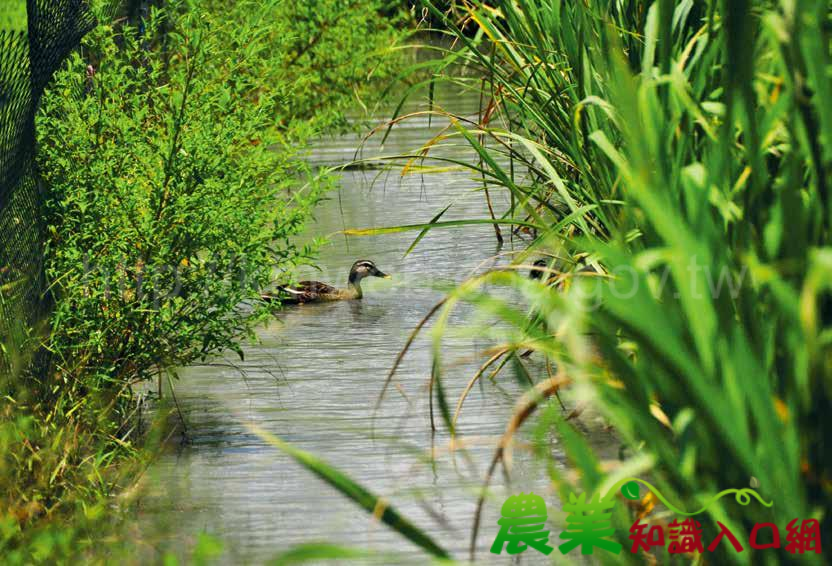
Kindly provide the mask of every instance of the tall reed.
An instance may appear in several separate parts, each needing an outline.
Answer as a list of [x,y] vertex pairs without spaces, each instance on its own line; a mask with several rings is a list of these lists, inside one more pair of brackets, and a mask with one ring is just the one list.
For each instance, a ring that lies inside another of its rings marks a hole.
[[[558,379],[539,382],[537,397],[527,398],[494,458],[499,461],[511,435],[540,401],[569,383],[609,418],[631,454],[608,470],[566,419],[548,414],[579,474],[579,486],[564,477],[555,477],[563,495],[574,489],[595,491],[634,471],[650,478],[670,500],[695,509],[721,488],[754,486],[775,504],[769,509],[721,501],[709,508],[705,522],[723,522],[747,542],[750,525],[770,520],[783,529],[792,518],[820,518],[829,539],[827,510],[832,508],[832,455],[823,431],[830,430],[832,314],[830,307],[832,204],[832,126],[829,5],[820,1],[648,1],[465,0],[444,11],[428,0],[425,5],[454,43],[432,67],[429,82],[448,80],[484,94],[479,120],[450,115],[452,126],[421,149],[425,155],[438,145],[461,138],[471,144],[473,159],[463,164],[485,180],[490,191],[507,190],[512,205],[501,215],[469,222],[527,226],[534,236],[514,267],[542,254],[551,258],[552,280],[529,280],[514,269],[485,273],[460,285],[437,311],[432,395],[445,426],[454,434],[450,395],[457,386],[442,379],[441,341],[450,310],[461,301],[473,302],[494,315],[505,328],[505,343],[495,350],[510,358],[527,349],[540,352],[557,367]],[[719,560],[756,563],[792,559],[791,555],[768,551],[724,554]],[[524,297],[519,305],[489,291],[486,285],[513,287]],[[616,518],[623,541],[633,516],[620,512]],[[640,501],[638,514],[649,511],[649,498]],[[469,70],[462,76],[448,71],[461,65]],[[437,218],[426,229],[443,228]]]

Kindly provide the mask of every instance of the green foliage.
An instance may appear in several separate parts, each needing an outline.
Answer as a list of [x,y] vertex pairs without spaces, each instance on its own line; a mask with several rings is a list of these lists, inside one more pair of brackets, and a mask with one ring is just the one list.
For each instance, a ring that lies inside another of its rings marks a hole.
[[[120,448],[104,442],[102,431],[108,430],[106,423],[93,430],[77,420],[68,424],[63,415],[27,405],[20,399],[7,398],[2,401],[0,419],[0,485],[3,491],[0,510],[0,552],[5,564],[62,563],[87,551],[92,538],[102,541],[108,535],[112,534],[117,523],[111,497],[115,486],[126,485],[120,481],[140,471],[141,458],[124,443]],[[64,522],[71,517],[71,523]]]
[[[155,372],[193,362],[221,349],[238,349],[237,343],[267,311],[256,301],[247,309],[239,305],[256,297],[259,288],[269,283],[273,270],[286,271],[308,258],[310,249],[296,249],[288,239],[299,232],[325,185],[315,180],[302,184],[303,170],[273,118],[286,100],[280,83],[273,89],[254,72],[270,47],[257,28],[240,28],[237,21],[174,8],[154,12],[142,37],[135,28],[101,26],[85,40],[85,55],[75,53],[44,99],[39,127],[41,170],[51,188],[48,271],[56,301],[49,347],[56,356],[61,381],[68,389],[81,378],[83,386],[121,387],[124,382],[150,378]],[[231,36],[247,37],[244,54],[229,47]]]
[[380,11],[385,3],[379,0],[311,0],[304,2],[281,3],[280,8],[286,21],[291,23],[291,29],[286,32],[289,39],[281,69],[296,87],[287,107],[288,115],[296,117],[314,117],[323,126],[330,126],[341,122],[344,113],[354,109],[356,103],[366,107],[375,103],[378,90],[387,83],[399,64],[400,58],[395,50],[401,33],[397,27],[398,16],[381,17]]
[[27,29],[27,21],[26,0],[0,0],[0,30],[22,31]]
[[[760,492],[776,502],[771,510],[720,503],[710,508],[708,521],[720,520],[746,537],[752,522],[773,519],[781,528],[794,517],[822,517],[832,506],[830,451],[824,447],[832,389],[832,316],[830,309],[832,210],[828,187],[832,177],[832,143],[829,9],[826,2],[771,3],[514,1],[458,2],[449,16],[427,3],[459,45],[434,65],[435,78],[479,90],[484,76],[486,104],[478,124],[456,116],[454,129],[427,143],[425,151],[460,137],[472,146],[476,160],[466,164],[494,190],[508,191],[512,206],[500,217],[470,222],[531,223],[533,239],[517,264],[541,254],[551,258],[552,281],[533,281],[515,272],[490,273],[463,284],[440,310],[439,332],[458,301],[474,302],[503,321],[506,352],[536,349],[554,362],[561,376],[583,385],[623,437],[634,457],[618,467],[649,462],[649,474],[668,499],[694,507],[720,489],[758,484]],[[583,491],[611,485],[587,443],[562,420],[556,428],[568,437],[568,454],[581,473]],[[524,298],[520,305],[483,290],[487,284],[516,288]],[[440,402],[450,384],[439,381],[441,362],[438,348],[434,391]],[[460,77],[444,74],[452,60],[475,72]],[[757,561],[756,554],[726,554],[724,560]],[[775,553],[763,554],[759,560],[783,559]],[[560,477],[563,493],[575,488]],[[620,531],[631,518],[618,515]]]
[[324,543],[307,543],[295,547],[270,561],[271,566],[285,566],[293,564],[316,563],[321,563],[328,560],[337,561],[351,560],[371,562],[373,558],[379,559],[379,554],[370,550],[366,550]]
[[[98,422],[71,416],[77,407],[41,402],[30,368],[44,363],[34,354],[36,342],[43,339],[41,324],[36,329],[3,345],[12,363],[0,381],[0,472],[0,551],[4,564],[56,563],[82,553],[94,534],[103,539],[115,524],[111,496],[114,490],[129,483],[129,479],[144,463],[144,458],[130,445],[128,431],[119,431],[107,406],[98,412]],[[120,434],[124,440],[112,443],[110,434]],[[72,516],[72,524],[68,525],[62,520]],[[107,515],[106,524],[101,520]]]
[[[258,40],[268,48],[251,58],[251,50],[260,51],[248,43],[245,36],[231,34],[226,38],[230,49],[239,51],[243,57],[239,62],[264,85],[283,85],[289,87],[282,106],[276,109],[275,117],[283,128],[297,127],[298,121],[303,120],[315,130],[346,126],[345,113],[355,115],[378,103],[378,94],[401,64],[400,45],[402,32],[398,25],[401,21],[397,10],[389,10],[387,16],[381,13],[386,3],[379,0],[311,0],[300,2],[277,0],[254,1],[248,0],[231,7],[231,20],[244,23],[258,29]],[[207,11],[222,14],[229,10],[228,3],[212,0],[200,3]]]
[[395,59],[386,49],[397,33],[378,13],[375,2],[324,3],[318,12],[306,3],[236,2],[232,10],[209,3],[174,2],[163,11],[154,10],[141,35],[134,27],[101,26],[86,39],[83,52],[74,55],[45,98],[39,123],[41,168],[52,194],[49,213],[51,290],[57,298],[50,348],[56,355],[63,384],[73,383],[75,375],[95,376],[99,384],[146,378],[158,370],[186,364],[222,349],[238,349],[237,340],[268,312],[256,303],[250,308],[239,308],[278,272],[286,272],[309,259],[311,249],[296,249],[289,239],[299,232],[328,183],[325,179],[311,178],[295,149],[312,133],[334,123],[348,105],[388,73]]
[[[58,74],[42,101],[38,118],[38,167],[47,191],[48,253],[46,267],[54,307],[47,332],[21,331],[20,340],[2,345],[16,372],[0,384],[0,554],[6,564],[56,563],[119,557],[118,538],[108,538],[119,521],[112,496],[131,485],[155,444],[153,438],[136,434],[142,404],[132,391],[135,384],[225,349],[239,350],[239,345],[269,313],[257,298],[259,288],[312,258],[315,246],[299,247],[292,243],[332,181],[312,174],[301,155],[309,136],[342,121],[339,114],[360,96],[372,102],[375,79],[383,80],[397,58],[384,48],[396,35],[370,1],[346,5],[322,3],[335,22],[320,35],[326,51],[296,58],[299,39],[293,31],[304,7],[283,2],[246,0],[237,3],[171,1],[138,27],[121,22],[96,28]],[[192,556],[194,563],[209,562],[220,550],[217,542],[205,537]],[[48,353],[31,365],[32,343],[41,341]],[[323,23],[305,11],[305,34]],[[351,49],[349,64],[327,50]],[[103,22],[112,2],[98,2]],[[130,488],[117,502],[128,503]]]

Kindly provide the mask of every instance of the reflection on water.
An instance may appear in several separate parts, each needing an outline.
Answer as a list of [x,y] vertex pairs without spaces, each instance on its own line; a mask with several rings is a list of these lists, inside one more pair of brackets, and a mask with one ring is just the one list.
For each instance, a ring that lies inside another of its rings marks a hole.
[[[510,379],[473,389],[460,420],[460,431],[471,445],[463,454],[447,455],[447,435],[438,433],[432,445],[425,385],[430,366],[430,340],[427,334],[417,340],[398,371],[397,379],[377,417],[375,440],[370,436],[372,409],[386,374],[413,328],[443,294],[441,289],[489,263],[497,251],[492,227],[431,231],[411,254],[403,257],[416,232],[367,237],[335,236],[320,254],[321,272],[309,276],[342,286],[355,259],[371,259],[394,280],[366,279],[363,300],[288,308],[259,333],[260,343],[245,349],[245,361],[231,360],[238,368],[219,362],[182,371],[176,392],[187,421],[191,443],[162,455],[149,472],[150,492],[142,499],[138,530],[153,556],[166,549],[185,556],[200,533],[209,533],[224,541],[226,563],[260,563],[297,543],[319,540],[404,553],[413,564],[425,560],[415,547],[385,528],[321,481],[248,431],[248,421],[326,460],[386,498],[457,557],[465,559],[478,488],[520,388]],[[425,223],[452,200],[455,204],[442,219],[487,216],[483,195],[468,172],[452,171],[422,176],[390,171],[352,170],[341,173],[340,191],[319,209],[310,236],[327,235],[345,228]],[[445,380],[452,395],[458,395],[492,344],[456,335],[445,342]],[[550,513],[558,501],[547,485],[545,468],[518,450],[513,466],[512,491],[534,490],[548,500],[553,537],[563,529]],[[410,151],[439,130],[443,123],[414,119],[394,130],[383,149],[368,143],[364,157]],[[337,165],[352,160],[359,140],[353,135],[319,141],[310,158],[316,165]],[[483,560],[509,564],[510,558],[489,555],[502,498],[486,505],[477,555]],[[475,111],[477,100],[445,93],[456,112]],[[472,321],[470,309],[460,308],[452,317],[455,322]],[[544,556],[526,551],[522,563],[540,561]],[[563,465],[555,438],[550,449],[558,465]],[[434,465],[427,461],[433,446],[438,456]],[[499,476],[496,493],[505,493]],[[470,155],[460,146],[459,155]]]

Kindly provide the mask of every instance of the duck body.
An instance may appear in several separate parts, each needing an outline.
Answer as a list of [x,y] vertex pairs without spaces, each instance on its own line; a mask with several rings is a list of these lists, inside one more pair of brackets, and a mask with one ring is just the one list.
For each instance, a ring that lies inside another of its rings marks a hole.
[[[362,297],[361,289],[340,289],[328,284],[317,281],[301,281],[297,285],[291,286],[278,286],[277,288],[279,301],[283,304],[301,304],[311,302],[321,302],[358,299]],[[274,298],[270,294],[268,298]]]
[[346,288],[338,288],[328,284],[317,281],[302,281],[295,285],[289,286],[276,286],[276,292],[268,292],[260,295],[263,300],[269,302],[279,302],[283,304],[302,304],[306,303],[361,299],[363,295],[360,283],[363,278],[372,276],[390,279],[390,276],[380,271],[371,260],[359,260],[353,264],[348,277],[348,284]]

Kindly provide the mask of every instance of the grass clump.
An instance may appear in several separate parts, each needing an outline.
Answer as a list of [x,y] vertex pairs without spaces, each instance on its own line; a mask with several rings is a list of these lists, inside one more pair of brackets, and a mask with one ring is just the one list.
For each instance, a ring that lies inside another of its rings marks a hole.
[[[701,518],[709,529],[719,519],[744,540],[755,522],[774,521],[782,532],[793,517],[825,519],[832,502],[831,462],[824,433],[830,422],[826,409],[832,400],[830,274],[832,122],[829,118],[829,11],[826,2],[603,2],[517,1],[457,2],[444,11],[428,0],[425,5],[455,43],[434,66],[432,81],[447,80],[482,93],[484,102],[478,119],[449,115],[452,125],[421,148],[423,156],[444,142],[465,140],[475,157],[466,164],[492,191],[505,190],[511,204],[505,212],[470,222],[525,226],[512,235],[527,239],[513,269],[487,273],[462,284],[438,311],[438,336],[447,327],[448,311],[461,301],[473,302],[502,322],[505,343],[493,348],[511,357],[530,349],[541,353],[556,368],[558,384],[570,382],[584,400],[600,408],[620,434],[630,456],[622,461],[602,462],[562,415],[548,420],[562,438],[578,478],[554,473],[564,498],[569,490],[602,491],[626,471],[646,474],[668,499],[695,508],[721,489],[753,486],[775,504],[769,509],[718,502]],[[455,433],[448,399],[452,385],[441,379],[441,341],[438,337],[431,393],[450,432]],[[721,555],[720,560],[749,563],[792,559],[785,552],[768,551]],[[517,271],[541,255],[549,258],[550,280],[532,281]],[[524,299],[518,304],[489,293],[488,285],[514,287]],[[617,514],[617,531],[625,544],[632,514]],[[449,73],[453,62],[469,71],[461,76]],[[520,423],[534,409],[524,403]],[[644,499],[636,512],[647,513],[649,501]]]

